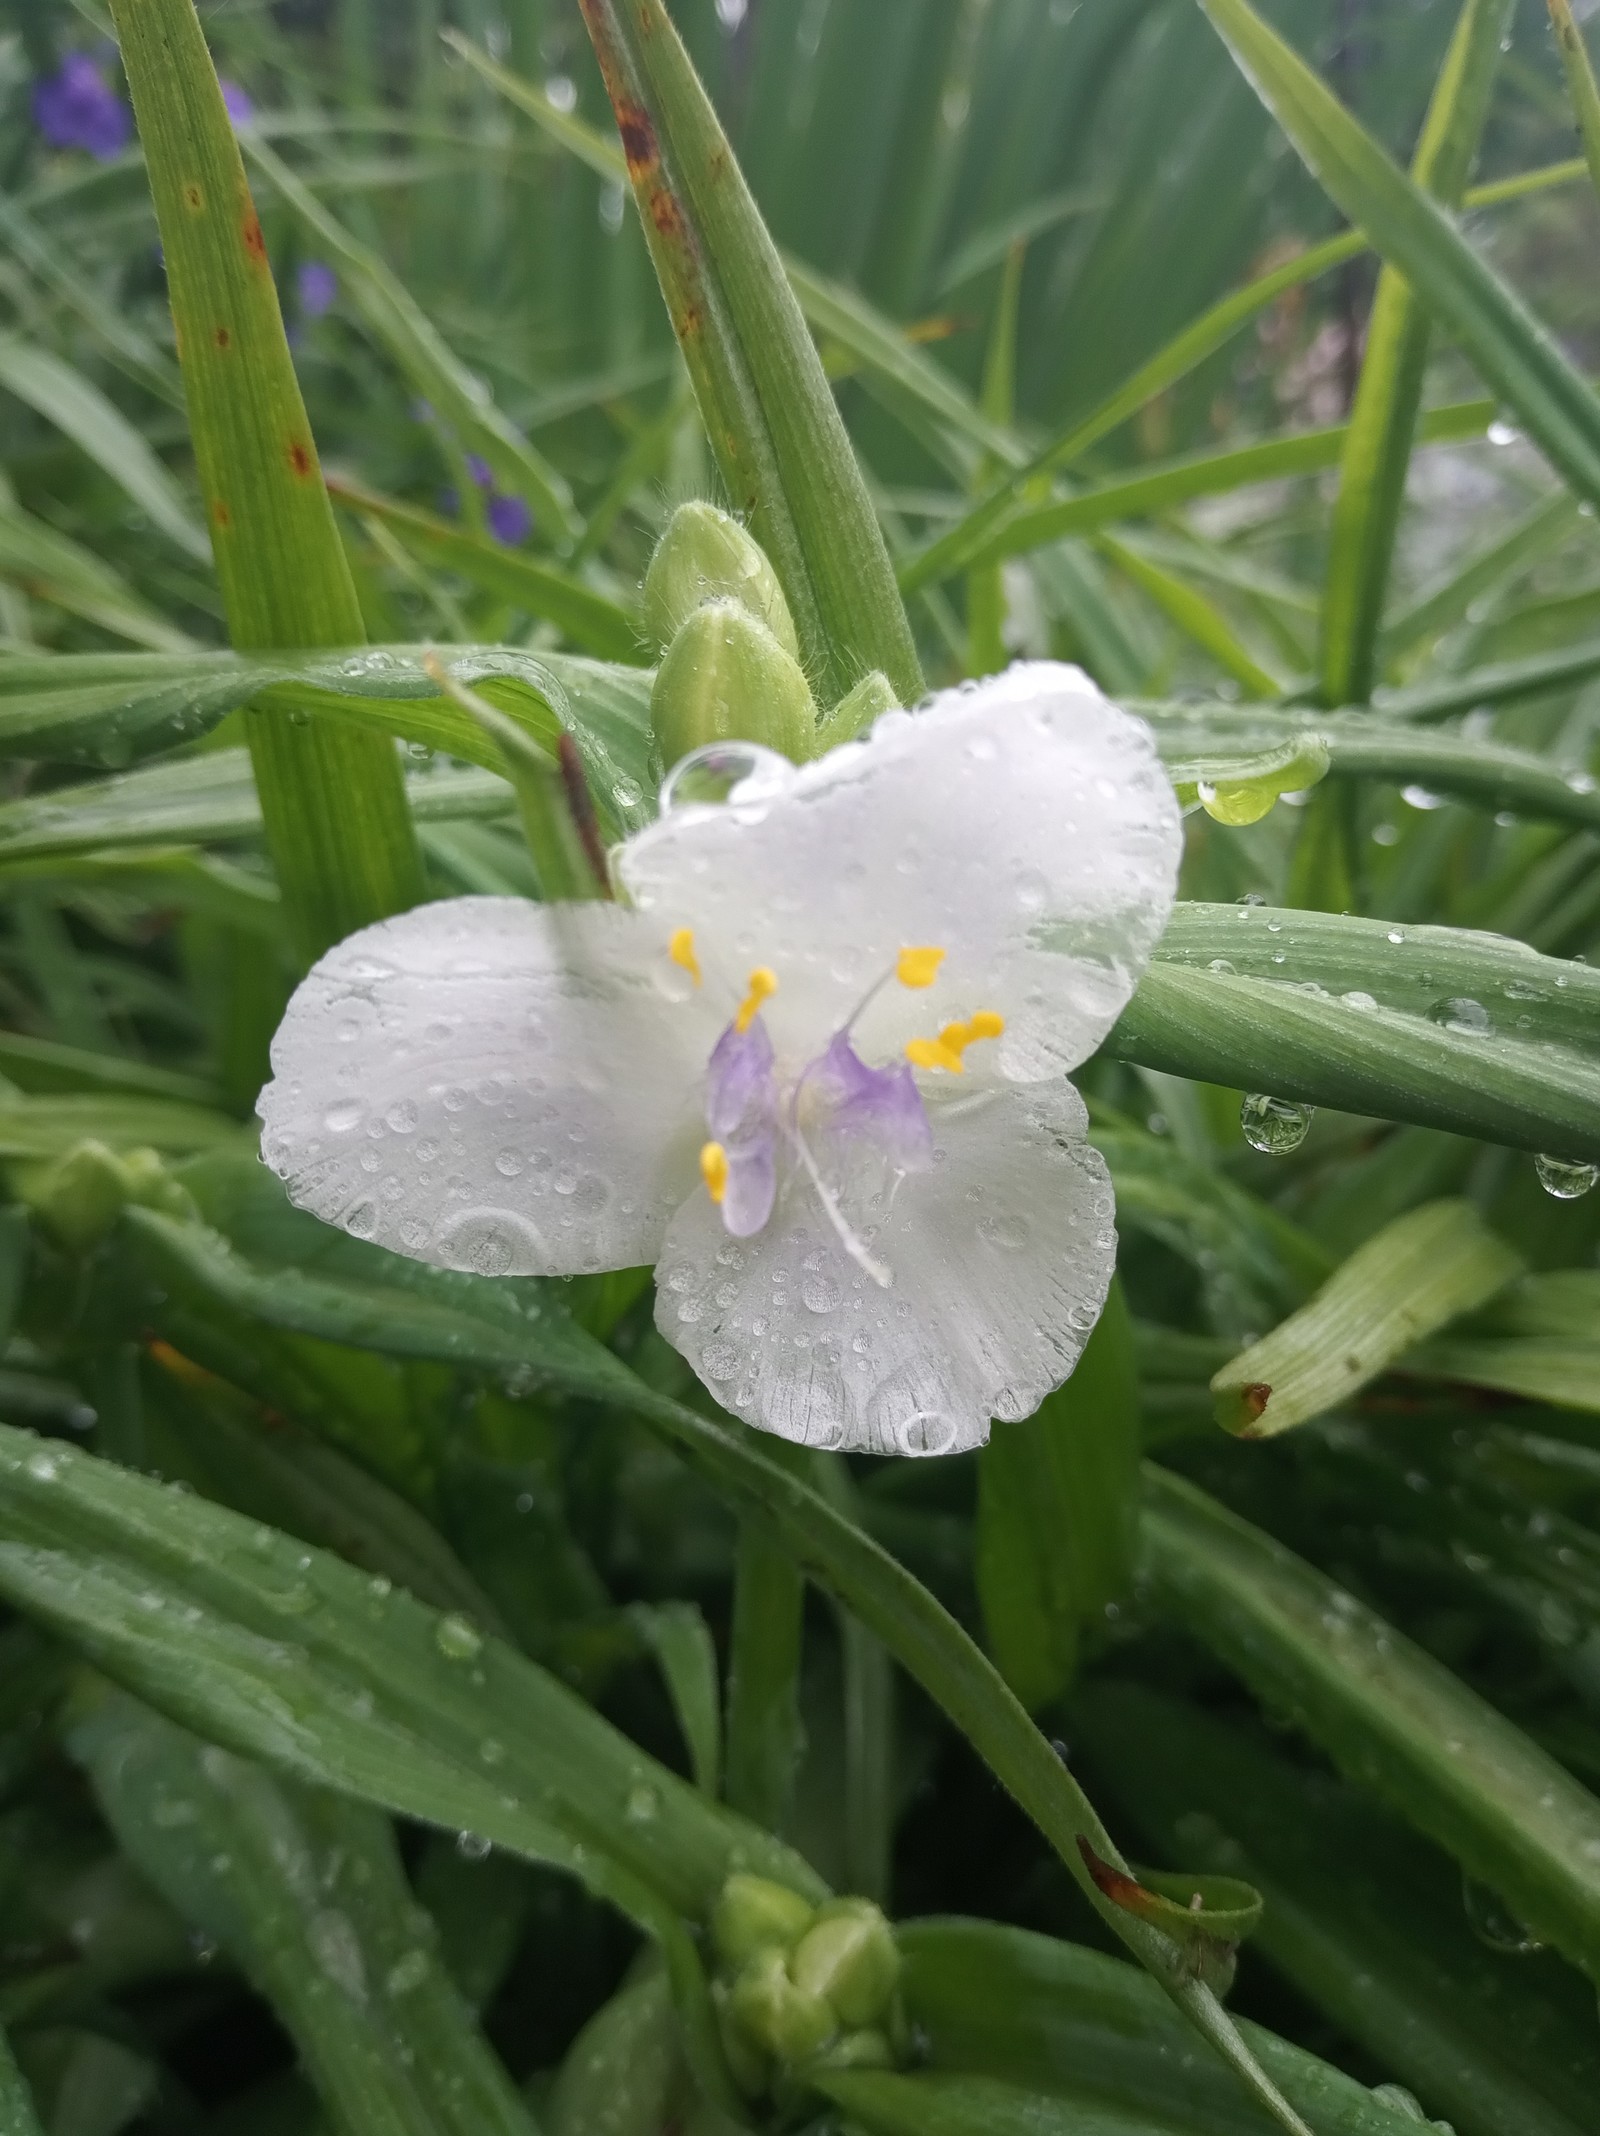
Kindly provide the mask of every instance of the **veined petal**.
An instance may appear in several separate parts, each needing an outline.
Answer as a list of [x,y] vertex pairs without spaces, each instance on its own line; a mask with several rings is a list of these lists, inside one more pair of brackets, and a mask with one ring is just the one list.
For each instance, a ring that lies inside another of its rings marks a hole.
[[935,945],[948,952],[930,989],[885,988],[860,1020],[857,1043],[866,1060],[894,1058],[911,1037],[989,1009],[1007,1024],[994,1052],[1001,1075],[1026,1082],[1076,1067],[1099,1043],[1126,1001],[1171,909],[1181,837],[1179,809],[1146,726],[1108,703],[1080,670],[1054,663],[1021,663],[998,677],[937,696],[917,714],[886,714],[865,738],[795,770],[781,770],[732,804],[679,807],[628,842],[618,860],[621,879],[639,907],[667,925],[693,927],[710,978],[715,969],[726,996],[754,965],[770,966],[780,985],[764,1010],[780,1059],[806,1059],[909,946]]
[[271,1048],[274,1079],[259,1097],[264,1156],[299,1205],[363,1238],[436,1265],[494,1274],[564,1274],[653,1262],[669,1216],[696,1179],[702,1085],[716,1018],[665,954],[658,931],[637,914],[601,902],[542,907],[518,899],[475,897],[428,905],[359,932],[328,953],[297,990]]
[[1073,1369],[1102,1306],[1115,1261],[1114,1203],[1104,1163],[1085,1139],[1086,1111],[1074,1087],[1060,1079],[1026,1086],[997,1086],[932,1107],[934,1165],[887,1190],[879,1183],[841,1195],[842,1212],[894,1275],[891,1288],[880,1288],[850,1257],[803,1177],[791,1175],[767,1231],[748,1244],[729,1238],[704,1196],[688,1199],[671,1222],[658,1274],[657,1324],[726,1407],[751,1424],[811,1446],[891,1454],[934,1454],[965,1450],[987,1440],[990,1419],[1020,1420]]

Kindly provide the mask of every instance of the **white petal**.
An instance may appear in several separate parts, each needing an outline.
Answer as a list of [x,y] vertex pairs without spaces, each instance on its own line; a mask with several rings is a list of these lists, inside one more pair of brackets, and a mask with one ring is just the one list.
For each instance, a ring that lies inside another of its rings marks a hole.
[[662,952],[657,931],[637,914],[600,902],[544,908],[518,899],[478,897],[431,904],[362,931],[329,951],[297,990],[271,1048],[275,1078],[259,1097],[264,1156],[299,1205],[359,1236],[431,1264],[497,1274],[563,1274],[653,1262],[669,1216],[694,1180],[704,1062],[716,1035],[716,1017]]
[[1116,1257],[1112,1194],[1104,1163],[1085,1139],[1086,1111],[1073,1086],[1061,1081],[996,1087],[936,1107],[933,1123],[937,1155],[932,1170],[904,1178],[886,1210],[870,1208],[870,1189],[845,1199],[846,1214],[872,1226],[870,1248],[893,1272],[892,1288],[880,1288],[850,1258],[802,1177],[792,1177],[767,1230],[749,1242],[729,1239],[704,1196],[691,1196],[672,1221],[658,1273],[657,1324],[726,1407],[750,1423],[806,1445],[917,1455],[965,1450],[985,1442],[991,1418],[1019,1420],[1071,1372],[1104,1301]]
[[1059,1074],[1083,1061],[1099,1043],[1126,1001],[1171,909],[1182,830],[1176,801],[1145,725],[1109,704],[1077,668],[1024,662],[1001,676],[935,697],[919,714],[890,713],[866,738],[784,776],[747,805],[677,809],[629,842],[619,858],[620,876],[638,905],[665,925],[694,927],[702,959],[727,995],[754,965],[771,965],[781,985],[765,1011],[780,1058],[796,1063],[815,1053],[905,946],[942,946],[949,952],[935,985],[923,993],[888,987],[860,1025],[862,1054],[886,1060],[910,1037],[987,1008],[1007,1017],[999,1072],[1021,1081]]

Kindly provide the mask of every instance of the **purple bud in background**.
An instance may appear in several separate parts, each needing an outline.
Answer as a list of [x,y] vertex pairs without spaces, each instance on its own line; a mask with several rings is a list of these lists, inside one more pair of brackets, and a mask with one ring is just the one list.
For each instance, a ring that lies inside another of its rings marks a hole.
[[507,546],[518,546],[527,539],[532,529],[532,513],[526,502],[520,497],[496,493],[488,501],[486,516],[489,528],[495,539]]
[[102,161],[110,161],[126,147],[131,136],[130,110],[111,88],[94,60],[82,52],[67,55],[56,75],[36,81],[31,99],[35,121],[46,142],[57,149],[80,148]]
[[237,84],[225,78],[219,78],[219,85],[230,120],[236,127],[248,123],[254,118],[255,112],[253,101],[246,91]]
[[309,319],[320,318],[331,308],[337,296],[338,284],[334,270],[323,261],[312,259],[303,261],[298,270],[297,281],[298,302],[302,315]]
[[470,478],[477,487],[487,490],[493,486],[493,475],[490,466],[480,454],[468,453],[465,457],[465,464]]

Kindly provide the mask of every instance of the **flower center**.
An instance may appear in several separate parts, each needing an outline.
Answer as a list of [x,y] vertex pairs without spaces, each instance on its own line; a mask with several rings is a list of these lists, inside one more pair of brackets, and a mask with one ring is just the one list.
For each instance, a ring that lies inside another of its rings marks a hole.
[[[822,1048],[791,1079],[782,1076],[760,1011],[780,985],[771,967],[758,966],[708,1061],[705,1114],[709,1137],[700,1151],[701,1177],[730,1234],[746,1238],[764,1229],[779,1191],[780,1155],[807,1180],[847,1252],[881,1285],[893,1279],[843,1213],[840,1192],[871,1162],[886,1167],[894,1181],[933,1164],[932,1132],[913,1069],[961,1075],[968,1047],[1003,1035],[1004,1018],[987,1009],[943,1026],[935,1037],[911,1039],[901,1058],[875,1068],[858,1054],[851,1036],[856,1023],[886,987],[896,983],[915,991],[933,986],[946,954],[943,948],[905,947]],[[704,980],[691,929],[680,927],[670,938],[667,955],[700,986]]]

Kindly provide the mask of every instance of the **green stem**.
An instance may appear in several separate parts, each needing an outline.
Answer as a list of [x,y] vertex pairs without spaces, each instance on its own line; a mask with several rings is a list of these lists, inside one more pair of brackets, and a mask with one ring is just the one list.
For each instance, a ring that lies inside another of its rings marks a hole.
[[753,1510],[741,1518],[735,1572],[726,1738],[726,1796],[730,1806],[775,1833],[782,1831],[789,1812],[801,1741],[798,1689],[803,1647],[804,1581],[798,1564],[763,1514]]

